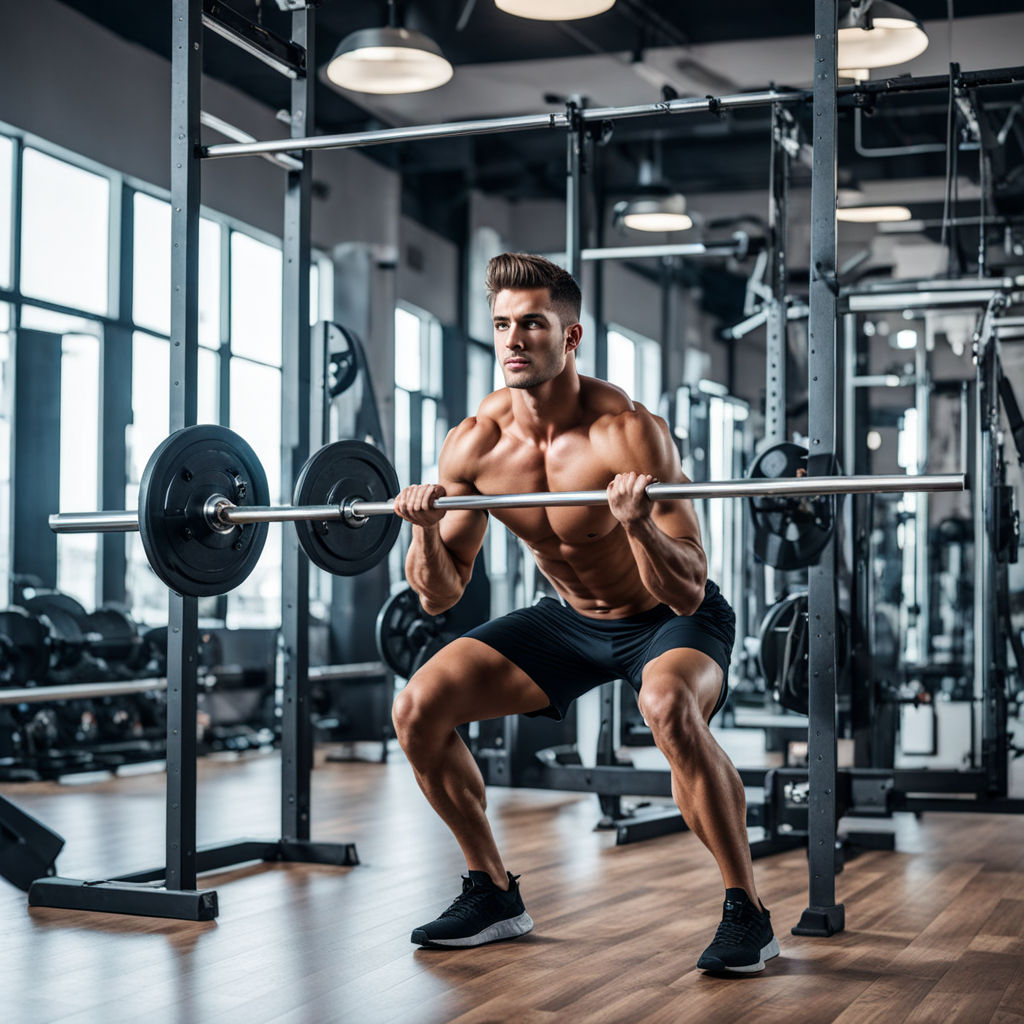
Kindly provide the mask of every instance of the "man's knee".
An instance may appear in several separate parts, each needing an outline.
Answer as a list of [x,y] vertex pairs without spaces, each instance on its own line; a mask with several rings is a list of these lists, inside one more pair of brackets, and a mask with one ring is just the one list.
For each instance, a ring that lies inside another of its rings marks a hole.
[[407,751],[417,743],[427,740],[435,733],[447,734],[453,726],[445,717],[444,677],[436,668],[417,672],[409,681],[406,687],[398,693],[393,704],[392,717],[396,735],[402,748]]
[[686,683],[677,676],[662,677],[655,675],[643,682],[638,698],[638,704],[645,721],[651,729],[656,741],[662,738],[678,743],[692,741],[707,728],[695,696]]

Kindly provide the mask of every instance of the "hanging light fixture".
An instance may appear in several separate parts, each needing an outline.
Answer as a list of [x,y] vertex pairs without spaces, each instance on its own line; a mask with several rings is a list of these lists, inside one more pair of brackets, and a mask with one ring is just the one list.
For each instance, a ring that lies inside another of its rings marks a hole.
[[907,207],[898,205],[880,205],[876,206],[849,207],[845,208],[841,207],[837,210],[837,219],[844,222],[857,223],[876,223],[909,221],[911,217],[911,212]]
[[591,17],[605,12],[614,5],[615,0],[495,0],[496,7],[509,14],[528,19],[554,21],[566,21]]
[[837,220],[850,223],[878,223],[907,221],[911,219],[911,212],[906,206],[891,204],[867,204],[865,193],[857,186],[839,188],[838,196]]
[[651,232],[671,232],[689,229],[693,224],[693,220],[686,212],[685,197],[679,193],[666,192],[663,196],[650,195],[639,197],[616,204],[615,211],[616,218],[626,227],[635,230]]
[[888,0],[848,0],[840,5],[838,25],[838,63],[840,69],[869,69],[902,64],[920,55],[927,48],[929,40],[921,22],[912,14]]
[[358,30],[341,40],[325,70],[326,79],[339,88],[373,94],[401,94],[428,91],[446,83],[453,77],[453,69],[437,44],[425,34],[397,26],[394,0],[388,0],[388,26]]
[[630,229],[649,232],[672,232],[685,230],[693,227],[693,221],[686,211],[686,201],[683,195],[663,182],[662,176],[660,140],[655,139],[652,144],[651,156],[642,158],[639,166],[637,195],[628,200],[621,201],[614,206],[615,221]]

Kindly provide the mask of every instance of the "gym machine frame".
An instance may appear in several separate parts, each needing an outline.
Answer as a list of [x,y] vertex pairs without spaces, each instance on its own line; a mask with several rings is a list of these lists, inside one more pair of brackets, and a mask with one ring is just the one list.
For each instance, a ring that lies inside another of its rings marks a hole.
[[[29,891],[29,905],[196,920],[213,920],[219,911],[216,890],[197,888],[197,874],[255,860],[308,862],[350,866],[359,863],[354,843],[315,843],[310,841],[312,726],[308,708],[308,565],[292,532],[283,541],[283,591],[284,701],[281,746],[282,783],[281,836],[276,840],[244,840],[196,848],[196,748],[198,600],[169,592],[166,865],[95,883],[57,877],[36,880]],[[292,43],[284,50],[268,45],[266,34],[247,35],[244,23],[224,27],[210,5],[200,0],[172,0],[171,179],[172,209],[170,431],[196,423],[198,339],[198,243],[200,200],[200,129],[202,30],[204,24],[291,78],[291,134],[302,137],[313,125],[313,77],[307,73],[306,54],[314,52],[315,16],[311,7],[292,12]],[[283,253],[282,479],[287,490],[309,447],[309,292],[311,159],[289,163],[285,199]]]
[[[567,269],[578,277],[582,259],[579,175],[584,124],[657,114],[720,113],[731,109],[813,101],[816,145],[812,181],[811,381],[811,476],[828,475],[834,446],[836,333],[835,222],[836,1],[815,0],[815,74],[813,91],[766,91],[728,96],[673,100],[629,107],[581,109],[571,101],[564,114],[535,115],[311,137],[313,82],[306,58],[314,49],[314,15],[310,7],[292,11],[293,46],[269,48],[237,26],[220,33],[292,79],[290,138],[265,142],[235,142],[203,147],[200,140],[201,34],[203,23],[216,30],[218,20],[207,0],[172,0],[172,320],[170,428],[173,432],[196,421],[199,188],[201,159],[248,155],[302,154],[301,168],[289,164],[285,208],[283,304],[284,327],[282,477],[288,486],[308,446],[309,355],[308,292],[311,151],[541,128],[568,128]],[[196,850],[196,691],[197,599],[170,595],[168,653],[167,857],[164,867],[96,883],[56,878],[36,881],[30,892],[30,905],[203,920],[217,916],[216,891],[196,889],[197,874],[252,860],[296,860],[351,865],[359,862],[353,843],[316,844],[309,841],[312,739],[308,708],[308,640],[305,633],[309,572],[295,540],[285,541],[283,565],[285,675],[282,741],[282,838],[270,842],[244,841]],[[801,927],[817,935],[842,929],[842,908],[834,905],[835,717],[835,565],[831,544],[811,579],[811,601],[820,627],[810,633],[811,699],[810,729],[811,792],[810,904]],[[949,79],[871,83],[838,90],[846,94],[942,87]],[[974,73],[971,84],[1019,80],[1024,69]]]

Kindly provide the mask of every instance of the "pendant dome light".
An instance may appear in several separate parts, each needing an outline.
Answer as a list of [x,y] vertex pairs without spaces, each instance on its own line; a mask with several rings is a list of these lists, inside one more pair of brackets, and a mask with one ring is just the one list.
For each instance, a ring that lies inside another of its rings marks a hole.
[[560,21],[575,20],[595,16],[609,10],[614,4],[616,0],[495,0],[496,7],[509,14],[524,18],[537,20]]
[[888,0],[847,0],[840,5],[838,25],[838,63],[840,69],[868,69],[892,66],[907,62],[924,52],[930,41],[920,21],[911,13]]
[[388,0],[388,26],[355,31],[341,41],[325,69],[326,78],[337,87],[353,91],[374,94],[404,94],[432,90],[446,83],[453,77],[453,69],[436,42],[424,34],[396,26],[395,0]]
[[870,205],[865,202],[866,196],[858,186],[838,189],[838,206],[836,214],[838,221],[850,223],[876,223],[903,222],[911,219],[911,211],[906,206],[891,204],[879,205],[881,204]]
[[633,230],[662,233],[686,230],[693,226],[693,220],[686,211],[686,201],[683,195],[665,183],[662,178],[660,140],[653,140],[650,156],[641,159],[638,172],[638,193],[635,197],[617,203],[614,208],[615,221]]

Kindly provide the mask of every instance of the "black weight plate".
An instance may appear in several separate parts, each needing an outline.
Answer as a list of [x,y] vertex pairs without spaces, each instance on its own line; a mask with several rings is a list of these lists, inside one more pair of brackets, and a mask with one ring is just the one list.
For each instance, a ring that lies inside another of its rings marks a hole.
[[[352,499],[371,501],[390,501],[399,491],[397,475],[386,456],[372,445],[352,439],[326,445],[308,459],[296,481],[293,502],[296,506],[321,505],[337,505]],[[353,576],[367,571],[385,558],[397,539],[402,521],[397,515],[373,515],[360,524],[343,521],[296,521],[295,525],[300,543],[314,565],[334,575]]]
[[239,506],[261,506],[269,504],[269,490],[265,473],[253,450],[241,437],[224,427],[206,424],[184,428],[169,436],[154,452],[143,473],[139,493],[139,521],[144,550],[155,573],[170,589],[184,596],[200,597],[223,594],[237,587],[250,575],[262,552],[268,531],[268,523],[250,524],[222,533],[209,528],[203,512],[207,499],[218,494]]
[[37,618],[20,606],[11,606],[0,612],[0,639],[3,643],[0,649],[0,686],[23,686],[31,682],[42,684],[48,675],[50,647],[47,627]]
[[[795,496],[749,498],[754,531],[754,552],[766,564],[789,572],[812,565],[831,537],[834,523],[832,498],[824,496]],[[798,470],[806,469],[807,449],[791,442],[782,442],[764,450],[755,460],[748,475],[750,479],[773,479],[796,478]]]
[[[382,606],[376,621],[375,633],[377,648],[381,658],[400,678],[409,679],[418,667],[430,656],[456,636],[441,630],[447,616],[430,616],[423,610],[418,597],[411,587],[405,586],[393,594]],[[423,658],[423,652],[429,649],[431,654]]]

